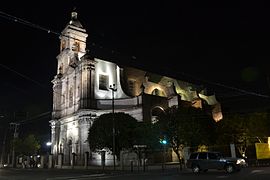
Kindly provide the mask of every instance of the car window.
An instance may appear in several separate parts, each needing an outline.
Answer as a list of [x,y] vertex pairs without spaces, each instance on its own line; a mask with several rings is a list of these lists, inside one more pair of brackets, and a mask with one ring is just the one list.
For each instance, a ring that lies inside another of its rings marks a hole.
[[196,159],[197,157],[197,153],[193,153],[190,155],[190,159]]
[[208,153],[208,158],[214,160],[215,160],[220,158],[218,153]]
[[198,159],[207,159],[207,153],[206,152],[203,152],[199,153]]

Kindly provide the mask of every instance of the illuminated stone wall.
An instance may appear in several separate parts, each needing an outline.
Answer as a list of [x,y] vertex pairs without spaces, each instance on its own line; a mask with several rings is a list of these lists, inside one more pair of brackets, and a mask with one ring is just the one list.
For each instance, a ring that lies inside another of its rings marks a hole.
[[[124,112],[129,114],[139,121],[150,121],[155,122],[159,113],[165,109],[174,105],[179,105],[188,104],[198,108],[202,108],[202,101],[213,107],[213,118],[217,121],[223,118],[222,116],[220,104],[216,101],[215,96],[207,96],[203,89],[199,89],[193,84],[172,78],[155,74],[134,68],[130,67],[124,67],[108,61],[92,57],[90,52],[86,51],[86,39],[88,35],[86,31],[73,13],[72,18],[63,31],[60,37],[60,52],[57,58],[58,63],[57,68],[57,73],[52,81],[53,85],[53,110],[51,124],[51,129],[52,153],[56,155],[62,152],[65,165],[70,163],[72,153],[76,154],[78,165],[83,163],[85,153],[90,151],[87,139],[88,134],[88,130],[95,119],[105,113],[111,113],[113,94],[115,101],[115,112]],[[114,83],[116,91],[112,92],[110,88]],[[92,154],[96,159],[98,159],[97,154]]]

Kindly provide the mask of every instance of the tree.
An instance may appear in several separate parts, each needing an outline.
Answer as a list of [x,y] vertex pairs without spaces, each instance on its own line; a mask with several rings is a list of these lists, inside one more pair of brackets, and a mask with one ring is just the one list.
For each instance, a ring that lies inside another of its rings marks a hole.
[[14,144],[14,148],[16,153],[23,155],[32,155],[36,153],[40,148],[40,144],[36,138],[33,134],[29,134],[29,135],[22,139],[20,138],[15,138],[13,142]]
[[162,135],[165,135],[168,140],[169,145],[171,146],[173,150],[176,154],[180,163],[180,168],[182,168],[181,160],[184,158],[180,154],[185,146],[196,147],[201,144],[209,144],[211,141],[211,132],[214,132],[213,127],[214,122],[212,118],[208,115],[201,109],[199,109],[192,107],[183,107],[179,108],[175,106],[167,109],[164,115],[160,117],[159,123]]
[[[103,114],[96,119],[93,123],[89,130],[88,136],[88,140],[91,151],[96,152],[97,152],[105,148],[108,148],[111,152],[113,149],[113,133],[112,135],[113,129],[112,130],[113,124],[113,119],[112,121],[113,114],[111,113],[106,113],[108,114]],[[115,129],[115,153],[118,159],[120,154],[120,150],[124,148],[129,149],[127,148],[132,148],[135,142],[135,130],[138,124],[137,120],[128,114],[120,112],[116,113],[114,113]]]
[[159,137],[160,131],[157,125],[149,122],[139,122],[135,130],[135,144],[139,144],[146,145],[147,147],[147,149],[153,149],[151,150],[158,148],[160,144],[159,143]]
[[270,132],[269,130],[270,128],[269,113],[265,112],[254,112],[256,113],[251,113],[247,115],[246,120],[247,118],[248,136],[252,139],[250,140],[252,143],[257,142],[267,142],[267,138],[265,138],[270,136]]
[[238,113],[225,115],[223,120],[217,123],[217,135],[218,133],[217,142],[219,144],[227,144],[232,143],[236,144],[237,149],[239,153],[243,156],[246,156],[246,152],[247,146],[255,143],[256,142],[264,142],[269,135],[270,124],[269,119],[269,114],[265,112],[253,112],[255,113],[240,114]]

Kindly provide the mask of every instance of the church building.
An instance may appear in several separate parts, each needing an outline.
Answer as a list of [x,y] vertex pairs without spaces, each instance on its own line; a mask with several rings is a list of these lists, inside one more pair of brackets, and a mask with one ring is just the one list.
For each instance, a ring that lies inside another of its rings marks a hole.
[[63,154],[63,163],[68,165],[71,160],[72,154],[76,154],[76,160],[79,164],[83,162],[86,153],[91,153],[89,147],[87,139],[89,129],[96,118],[103,114],[112,112],[112,103],[114,102],[114,111],[128,113],[139,121],[155,122],[159,113],[165,109],[174,105],[180,106],[186,104],[200,108],[205,104],[212,110],[213,120],[218,121],[222,119],[221,108],[214,95],[207,96],[206,90],[202,89],[198,90],[196,85],[176,79],[153,73],[133,67],[121,66],[107,60],[92,57],[87,49],[86,45],[88,34],[78,19],[77,13],[73,11],[71,15],[71,19],[62,32],[60,38],[60,52],[57,58],[58,63],[57,68],[57,73],[52,81],[53,85],[53,107],[51,124],[51,153],[54,155]]

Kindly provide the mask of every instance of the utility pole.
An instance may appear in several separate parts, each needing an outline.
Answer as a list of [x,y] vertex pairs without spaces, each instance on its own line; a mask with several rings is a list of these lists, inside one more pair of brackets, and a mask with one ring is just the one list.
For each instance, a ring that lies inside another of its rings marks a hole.
[[113,166],[114,170],[116,169],[115,160],[115,127],[114,112],[114,92],[117,91],[117,87],[116,89],[115,84],[112,85],[111,84],[109,89],[112,90],[112,119],[113,123],[112,121],[113,125]]
[[[17,123],[10,123],[10,126],[14,126],[14,130],[13,141],[17,138],[18,138],[18,126],[21,124]],[[15,163],[16,160],[15,155],[15,151],[14,144],[13,142],[12,149],[12,167],[16,167],[16,161]]]
[[2,152],[1,153],[1,157],[0,168],[4,167],[4,161],[5,151],[5,147],[7,132],[9,130],[6,129],[3,141]]
[[[8,129],[6,129],[4,135],[4,137],[2,147],[1,157],[0,168],[4,167],[4,163],[5,149],[6,149],[5,146],[7,133]],[[2,115],[0,115],[0,118],[4,118],[4,116]]]

